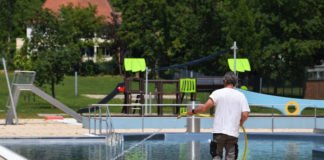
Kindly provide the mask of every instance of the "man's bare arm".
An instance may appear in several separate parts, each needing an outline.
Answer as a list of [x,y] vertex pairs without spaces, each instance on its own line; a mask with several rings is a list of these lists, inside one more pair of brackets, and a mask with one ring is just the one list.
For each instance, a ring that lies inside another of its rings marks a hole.
[[[200,105],[196,108],[195,109],[194,111],[196,115],[198,113],[202,113],[206,112],[206,111],[214,106],[214,104],[213,100],[209,98],[205,103]],[[192,113],[192,110],[188,110],[190,111],[187,111],[187,115],[193,115],[194,113]]]
[[249,116],[249,112],[242,112],[241,120],[240,121],[240,125],[243,125],[246,120],[247,120]]

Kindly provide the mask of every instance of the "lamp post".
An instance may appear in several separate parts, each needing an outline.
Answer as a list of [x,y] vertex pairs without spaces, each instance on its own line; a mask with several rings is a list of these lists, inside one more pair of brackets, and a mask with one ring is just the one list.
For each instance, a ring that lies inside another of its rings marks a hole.
[[147,108],[148,104],[147,106],[148,100],[148,75],[151,70],[147,67],[146,66],[146,70],[145,83],[145,115],[147,115]]
[[234,64],[234,73],[236,76],[236,51],[238,48],[236,44],[236,41],[234,41],[234,43],[232,47],[230,48],[233,49]]

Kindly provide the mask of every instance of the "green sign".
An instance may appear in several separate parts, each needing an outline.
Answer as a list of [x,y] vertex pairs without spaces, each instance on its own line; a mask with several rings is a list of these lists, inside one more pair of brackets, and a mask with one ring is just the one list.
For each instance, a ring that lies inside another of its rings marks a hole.
[[125,71],[137,72],[141,71],[142,72],[146,70],[146,66],[145,59],[143,58],[126,58],[125,57],[124,62]]
[[185,79],[180,79],[180,92],[185,93],[195,93],[196,91],[196,79],[192,78],[183,78]]
[[[249,60],[246,58],[239,58],[237,59],[236,60],[236,71],[239,72],[251,71]],[[230,68],[231,71],[234,71],[234,59],[228,59],[228,64]]]

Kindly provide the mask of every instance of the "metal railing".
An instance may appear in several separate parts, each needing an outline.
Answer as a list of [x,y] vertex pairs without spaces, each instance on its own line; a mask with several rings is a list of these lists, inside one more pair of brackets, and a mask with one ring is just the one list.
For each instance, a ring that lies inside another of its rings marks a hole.
[[[112,159],[124,151],[124,136],[121,134],[115,132],[114,129],[111,117],[110,111],[108,106],[102,107],[93,107],[94,113],[95,114],[91,114],[91,108],[89,105],[89,113],[88,117],[89,123],[89,134],[93,134],[97,134],[97,120],[99,123],[98,130],[98,134],[106,137],[106,146],[109,146],[106,150],[108,159]],[[91,131],[91,120],[93,120],[94,124],[94,128],[93,133]],[[102,131],[102,127],[103,123],[106,127],[105,128],[106,132],[104,134]],[[102,108],[105,108],[105,116],[103,116]]]
[[[262,107],[267,106],[272,106],[270,107],[264,107],[266,108],[270,108],[271,112],[269,113],[268,111],[267,115],[260,113],[255,113],[249,117],[271,117],[271,132],[276,132],[273,130],[282,128],[291,129],[302,129],[309,128],[316,129],[318,126],[318,116],[319,116],[317,111],[318,107],[312,104],[298,104],[298,108],[296,105],[295,107],[295,111],[290,112],[289,112],[287,108],[287,104],[250,104],[250,108],[252,106],[258,106]],[[301,115],[302,111],[307,108],[311,108],[315,111],[313,115]],[[281,112],[282,113],[275,114],[275,109]],[[280,119],[286,120],[285,123],[281,123],[285,121],[280,121]],[[296,113],[292,115],[290,114],[294,112]],[[277,125],[281,125],[281,127],[275,126]],[[300,120],[302,121],[297,121]],[[300,122],[302,123],[297,123]],[[322,127],[324,126],[319,126]]]
[[[89,134],[103,134],[102,124],[106,123],[105,128],[106,129],[105,133],[110,133],[114,132],[112,120],[111,115],[109,111],[111,106],[112,107],[120,106],[129,107],[142,107],[142,112],[144,111],[144,107],[146,107],[142,104],[92,104],[88,106],[89,110],[88,117],[89,130]],[[187,106],[185,107],[193,109],[197,106],[200,105],[193,102],[189,104],[150,104],[150,106],[172,107]],[[192,131],[194,131],[193,132],[197,130],[194,124],[195,124],[193,121],[188,125],[187,126],[192,128],[187,128],[187,130]],[[141,115],[141,127],[143,133],[144,131],[144,119],[146,115],[144,113],[142,114]],[[106,111],[104,114],[102,111],[104,108]],[[194,115],[193,118],[194,119],[197,119]],[[93,110],[93,113],[90,112]],[[89,126],[93,126],[93,128],[91,127]]]
[[[258,129],[262,129],[262,128],[271,130],[271,132],[275,132],[275,129],[297,129],[324,128],[322,125],[322,121],[324,118],[319,119],[318,116],[317,107],[313,105],[300,104],[301,108],[306,107],[310,107],[314,108],[314,115],[303,116],[299,115],[292,115],[276,114],[274,109],[278,109],[280,112],[279,106],[282,106],[281,111],[285,104],[270,104],[272,105],[264,104],[252,104],[251,106],[270,106],[271,111],[265,114],[261,113],[257,113],[251,114],[249,119],[246,124],[245,128],[249,129],[253,128]],[[106,133],[114,132],[112,119],[109,110],[110,107],[124,106],[125,107],[142,107],[142,113],[144,110],[144,104],[93,104],[89,106],[88,122],[89,124],[89,133],[98,134],[103,134],[103,126],[105,126]],[[189,108],[195,108],[198,104],[192,103],[190,104],[149,104],[149,106],[175,107],[184,106],[188,109]],[[187,131],[192,132],[197,132],[196,125],[197,123],[194,122],[194,119],[198,119],[201,117],[193,117],[190,123],[187,119]],[[139,118],[141,118],[141,124],[139,128],[144,132],[145,127],[144,120],[149,114],[145,115],[144,113]],[[95,110],[91,113],[91,109]],[[103,112],[104,109],[107,112]],[[192,117],[187,117],[186,117],[188,119]],[[259,122],[260,118],[262,120]]]

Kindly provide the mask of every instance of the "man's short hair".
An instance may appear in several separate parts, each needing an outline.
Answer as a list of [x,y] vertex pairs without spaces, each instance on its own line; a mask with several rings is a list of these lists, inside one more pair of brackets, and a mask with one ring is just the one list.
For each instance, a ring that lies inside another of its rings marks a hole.
[[227,84],[232,84],[234,87],[236,84],[238,79],[236,75],[232,72],[227,72],[226,74],[225,72],[224,79],[224,83]]

